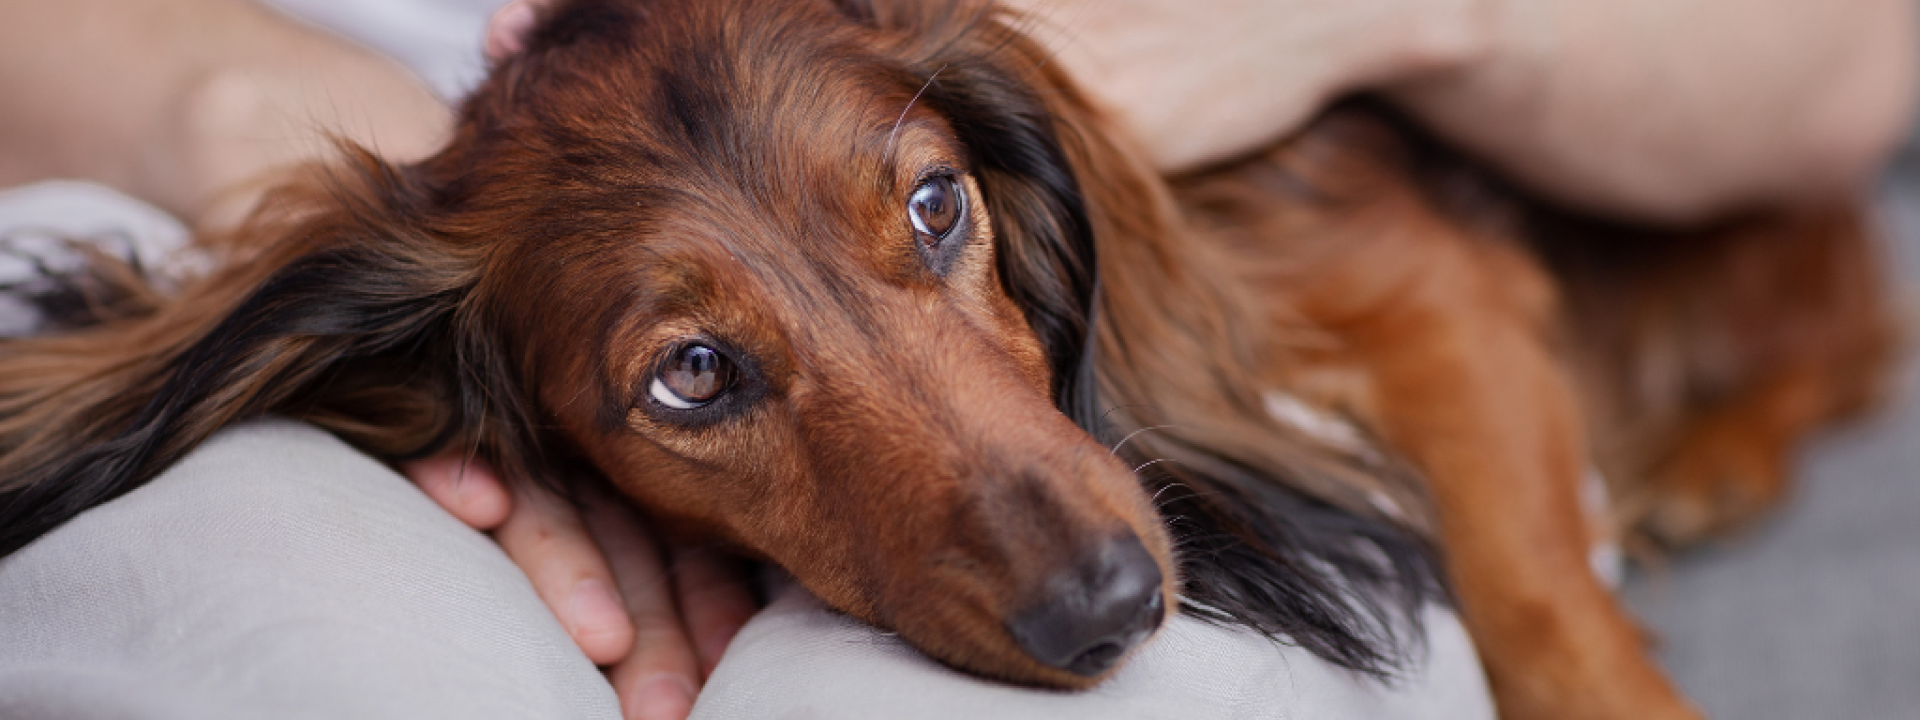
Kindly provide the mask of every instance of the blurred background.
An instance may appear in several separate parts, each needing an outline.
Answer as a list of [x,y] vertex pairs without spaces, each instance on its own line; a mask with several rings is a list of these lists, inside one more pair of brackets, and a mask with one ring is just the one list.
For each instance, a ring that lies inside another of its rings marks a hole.
[[[1920,407],[1913,394],[1920,368],[1909,351],[1897,393],[1877,416],[1821,438],[1801,460],[1796,495],[1781,511],[1748,532],[1672,558],[1662,567],[1636,567],[1623,593],[1658,642],[1658,655],[1682,687],[1711,717],[1760,720],[1810,718],[1920,718]],[[1920,140],[1918,136],[1901,155],[1878,188],[1877,213],[1888,241],[1885,272],[1895,277],[1911,321],[1920,285]]]

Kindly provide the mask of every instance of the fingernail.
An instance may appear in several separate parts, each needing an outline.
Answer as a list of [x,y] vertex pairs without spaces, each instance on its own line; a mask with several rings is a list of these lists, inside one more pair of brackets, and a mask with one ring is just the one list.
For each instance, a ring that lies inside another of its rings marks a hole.
[[690,714],[696,691],[690,682],[683,676],[664,673],[652,677],[640,685],[637,698],[633,703],[631,720],[684,720]]
[[597,578],[588,578],[577,583],[570,598],[570,608],[573,616],[576,640],[618,630],[619,624],[625,620],[625,612],[609,584]]
[[530,32],[537,19],[536,11],[527,2],[513,2],[498,9],[489,22],[484,53],[488,59],[498,61],[519,53],[524,49],[525,35]]

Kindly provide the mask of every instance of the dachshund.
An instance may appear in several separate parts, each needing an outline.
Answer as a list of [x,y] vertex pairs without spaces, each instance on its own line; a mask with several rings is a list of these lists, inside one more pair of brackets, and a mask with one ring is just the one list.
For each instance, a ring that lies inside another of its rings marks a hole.
[[[1276,147],[1193,176],[1163,179],[1024,34],[1019,19],[981,0],[566,0],[544,14],[520,55],[501,61],[462,107],[453,140],[431,159],[396,165],[357,148],[275,191],[237,233],[202,241],[216,267],[170,291],[108,262],[69,283],[91,300],[65,330],[0,346],[0,553],[16,550],[78,513],[138,487],[223,426],[268,413],[306,420],[392,461],[460,446],[519,478],[593,477],[627,494],[675,536],[709,538],[784,568],[832,608],[897,633],[930,656],[976,675],[1047,687],[1085,688],[1103,679],[1175,611],[1245,628],[1387,682],[1419,645],[1416,607],[1451,602],[1463,615],[1504,718],[1677,718],[1697,715],[1647,657],[1642,636],[1588,564],[1595,542],[1623,536],[1685,543],[1749,519],[1781,497],[1790,451],[1808,432],[1867,407],[1896,343],[1869,235],[1852,204],[1769,210],[1704,230],[1674,234],[1603,224],[1525,198],[1376,105],[1347,104]],[[1583,504],[1583,482],[1604,475],[1617,502]]]

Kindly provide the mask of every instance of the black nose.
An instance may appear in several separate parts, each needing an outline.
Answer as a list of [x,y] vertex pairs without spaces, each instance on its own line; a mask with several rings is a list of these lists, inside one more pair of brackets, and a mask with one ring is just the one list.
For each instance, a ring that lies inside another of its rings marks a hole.
[[1140,643],[1156,629],[1163,618],[1162,575],[1156,562],[1133,533],[1109,541],[1045,584],[1037,603],[1017,613],[1006,623],[1009,631],[1021,648],[1043,664],[1084,676],[1097,675],[1112,667],[1127,651]]

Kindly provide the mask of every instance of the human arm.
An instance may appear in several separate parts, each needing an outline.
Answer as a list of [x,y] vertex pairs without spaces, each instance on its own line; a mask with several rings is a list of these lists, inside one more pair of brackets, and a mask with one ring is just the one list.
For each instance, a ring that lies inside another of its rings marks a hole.
[[1916,12],[1911,0],[1614,0],[1213,0],[1179,3],[1162,0],[1007,0],[1041,17],[1040,39],[1060,45],[1059,61],[1140,136],[1162,170],[1181,171],[1246,152],[1297,129],[1328,101],[1353,92],[1376,90],[1436,132],[1548,197],[1589,210],[1652,221],[1691,222],[1759,203],[1794,202],[1862,187],[1907,134],[1918,84],[1915,77]]
[[1757,203],[1793,202],[1863,188],[1909,134],[1916,93],[1916,5],[1910,0],[1639,0],[1612,2],[1513,0],[1499,19],[1499,46],[1470,68],[1390,87],[1388,94],[1433,128],[1538,191],[1597,211],[1689,222]]
[[197,225],[233,219],[249,207],[260,188],[247,185],[267,170],[329,155],[333,133],[399,158],[420,157],[438,147],[450,127],[451,112],[403,69],[378,55],[285,18],[248,0],[66,0],[57,3],[0,0],[0,175],[0,186],[53,177],[93,180],[153,203]]

